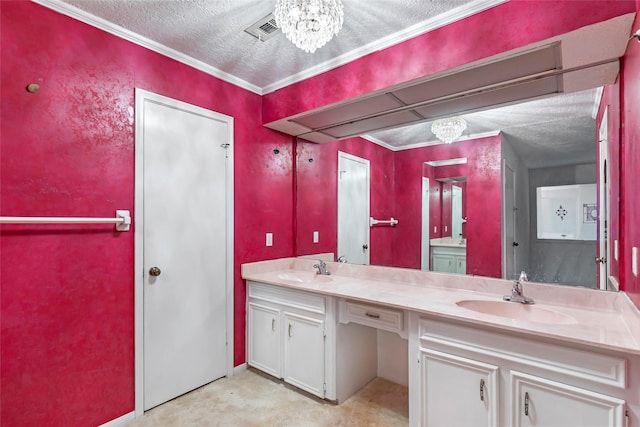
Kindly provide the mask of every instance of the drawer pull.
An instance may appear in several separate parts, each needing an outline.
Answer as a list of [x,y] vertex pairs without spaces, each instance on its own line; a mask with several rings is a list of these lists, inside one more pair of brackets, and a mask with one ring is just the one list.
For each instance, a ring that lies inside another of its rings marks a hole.
[[380,319],[380,315],[378,314],[374,314],[367,312],[365,314],[367,317],[376,319]]
[[290,323],[288,326],[288,336],[291,337],[292,337],[292,326]]
[[484,379],[481,379],[480,382],[480,400],[483,401],[484,401],[484,393],[485,383]]
[[276,320],[274,317],[272,320],[272,331],[273,331],[277,330],[275,328],[275,324]]
[[528,392],[525,393],[524,406],[524,410],[525,416],[528,416],[529,414],[529,400],[530,400]]

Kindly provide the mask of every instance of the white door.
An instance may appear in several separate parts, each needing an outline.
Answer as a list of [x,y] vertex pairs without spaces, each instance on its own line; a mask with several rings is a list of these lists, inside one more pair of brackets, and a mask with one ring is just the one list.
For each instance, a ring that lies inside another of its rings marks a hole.
[[598,280],[600,289],[606,290],[608,282],[610,252],[609,248],[608,225],[610,220],[609,205],[610,196],[609,194],[610,188],[609,184],[610,176],[608,169],[608,108],[605,108],[601,125],[599,131],[599,175],[598,180],[599,184],[598,227],[598,255],[595,259],[599,266],[598,273]]
[[143,405],[146,410],[223,376],[227,373],[227,351],[226,342],[227,322],[226,289],[228,266],[227,240],[233,237],[227,235],[227,152],[230,142],[231,118],[197,107],[138,90],[137,121],[142,130],[136,145],[137,154],[142,161],[142,192],[136,195],[144,200],[136,205],[143,211],[142,221],[137,221],[137,227],[142,228],[143,318]]
[[282,332],[280,324],[280,310],[274,307],[268,307],[260,304],[252,303],[248,303],[248,364],[267,373],[276,377],[281,378],[281,352],[282,344],[281,342]]
[[499,395],[497,387],[498,373],[498,366],[428,349],[421,349],[422,415],[422,427],[470,427],[489,426],[496,427],[498,423],[498,413],[497,400]]
[[517,257],[516,253],[520,242],[517,241],[516,230],[516,217],[517,213],[515,187],[515,171],[505,161],[503,171],[504,169],[504,239],[503,243],[504,251],[504,279],[517,279]]
[[624,414],[625,402],[620,399],[527,374],[511,370],[511,404],[512,418],[511,427],[559,427],[570,426],[593,427],[622,427],[624,423]]
[[369,223],[370,207],[369,203],[370,177],[370,164],[368,160],[340,152],[338,156],[338,256],[345,256],[348,263],[369,265]]
[[289,383],[312,394],[324,398],[325,388],[325,334],[324,321],[306,316],[285,312],[283,317],[284,321],[284,380]]
[[423,176],[422,181],[422,208],[421,249],[421,270],[425,271],[429,271],[430,249],[430,235],[429,231],[430,221],[430,211],[429,188],[429,179]]
[[456,185],[452,185],[452,238],[457,239],[462,237],[462,188]]

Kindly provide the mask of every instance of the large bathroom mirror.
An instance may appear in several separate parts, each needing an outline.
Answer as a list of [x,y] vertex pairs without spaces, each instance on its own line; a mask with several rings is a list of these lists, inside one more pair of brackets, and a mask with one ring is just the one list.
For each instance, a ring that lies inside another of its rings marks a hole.
[[[379,220],[398,219],[398,225],[378,225],[370,227],[370,264],[432,270],[431,241],[447,237],[465,247],[466,265],[456,272],[482,276],[516,279],[524,269],[531,281],[606,289],[608,273],[604,263],[617,236],[617,230],[607,230],[609,211],[607,207],[611,177],[606,152],[607,119],[602,122],[603,129],[596,129],[596,118],[603,86],[615,84],[619,67],[617,58],[599,62],[591,73],[554,75],[548,81],[530,80],[534,86],[519,86],[500,94],[492,93],[489,99],[472,100],[469,108],[469,97],[461,97],[446,106],[423,101],[420,112],[433,118],[400,125],[389,125],[389,116],[371,117],[360,123],[353,121],[335,127],[343,133],[340,140],[319,144],[299,139],[297,146],[297,255],[335,250],[336,226],[337,151],[343,151],[369,160],[371,165],[370,201],[372,217]],[[536,198],[537,187],[596,184],[598,188],[597,240],[537,239]],[[386,90],[399,99],[440,89],[443,78],[453,85],[476,78],[472,67],[437,78],[421,81],[414,87]],[[434,118],[459,116],[467,121],[467,130],[451,144],[442,144],[430,130]],[[525,50],[518,63],[539,66],[547,60],[553,62],[569,50],[551,46]],[[320,223],[324,228],[321,247],[311,244],[310,237]],[[618,52],[624,52],[627,36],[617,36]],[[325,125],[324,133],[330,134],[333,129]],[[364,122],[369,129],[357,131]],[[507,55],[504,61],[514,60],[514,56]],[[453,204],[454,187],[457,201]]]

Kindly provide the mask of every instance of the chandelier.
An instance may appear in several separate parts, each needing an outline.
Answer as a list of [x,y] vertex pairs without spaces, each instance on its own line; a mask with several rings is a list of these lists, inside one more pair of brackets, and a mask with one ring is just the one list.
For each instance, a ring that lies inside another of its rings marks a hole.
[[462,133],[467,127],[466,121],[460,117],[450,117],[452,118],[439,119],[433,122],[431,129],[438,139],[445,143],[451,143],[462,135]]
[[323,46],[335,35],[340,31],[343,21],[343,6],[341,0],[276,0],[274,15],[278,26],[289,40],[299,48],[310,53]]

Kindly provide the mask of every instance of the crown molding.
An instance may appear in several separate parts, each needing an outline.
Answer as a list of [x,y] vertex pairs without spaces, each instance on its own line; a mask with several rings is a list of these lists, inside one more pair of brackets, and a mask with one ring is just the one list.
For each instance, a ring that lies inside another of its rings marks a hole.
[[34,2],[57,12],[75,19],[123,39],[175,60],[212,76],[257,94],[263,95],[263,91],[260,87],[221,70],[171,48],[91,14],[59,0],[31,0]]
[[435,17],[409,27],[400,31],[351,51],[298,73],[265,86],[262,89],[264,95],[277,90],[323,73],[353,61],[364,56],[403,42],[428,32],[481,12],[506,2],[510,0],[476,0],[448,11]]
[[371,53],[382,50],[433,30],[444,26],[504,3],[510,0],[476,0],[448,11],[433,18],[414,25],[376,41],[368,44],[281,80],[265,86],[261,87],[235,76],[162,44],[82,10],[60,0],[32,0],[33,2],[97,28],[123,39],[175,60],[217,78],[257,94],[264,95],[290,85],[318,75],[353,61]]

